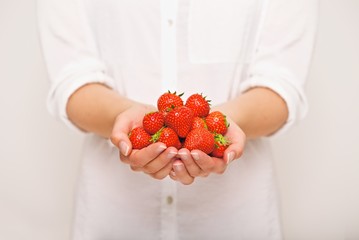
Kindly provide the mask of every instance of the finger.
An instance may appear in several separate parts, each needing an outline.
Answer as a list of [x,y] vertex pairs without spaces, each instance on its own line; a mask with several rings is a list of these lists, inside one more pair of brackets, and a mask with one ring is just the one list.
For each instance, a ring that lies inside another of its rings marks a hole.
[[123,156],[128,156],[132,150],[132,145],[128,137],[128,134],[124,132],[119,132],[116,134],[112,134],[110,138],[112,144],[118,148],[119,148],[120,152]]
[[203,171],[208,174],[213,173],[222,174],[225,170],[227,165],[225,161],[222,159],[210,157],[210,156],[199,150],[194,150],[190,152],[192,156],[195,160],[197,164],[202,170]]
[[193,177],[203,176],[203,172],[201,169],[193,159],[189,150],[185,148],[183,148],[178,151],[178,155],[182,161],[189,174]]
[[236,139],[238,140],[236,142],[232,142],[225,151],[224,153],[224,157],[223,158],[227,165],[234,160],[240,158],[242,155],[244,150],[245,144],[246,139],[244,135]]
[[144,172],[143,171],[141,167],[135,167],[130,165],[131,170],[137,172],[142,172],[140,171]]
[[191,153],[191,155],[194,160],[201,170],[205,172],[211,172],[214,166],[214,162],[212,158],[203,152],[199,150],[192,150]]
[[[119,153],[119,157],[122,162],[128,164],[130,164],[130,161],[129,156],[126,156],[121,153],[121,150]],[[135,149],[131,151],[131,154],[133,154],[137,151],[141,151],[139,150]]]
[[176,178],[177,176],[178,181],[185,185],[188,185],[193,183],[194,179],[192,176],[190,176],[181,160],[176,160],[173,164],[173,169],[175,173]]
[[149,175],[156,179],[161,180],[168,176],[172,170],[172,166],[173,164],[171,160],[170,162],[168,162],[166,166],[158,171],[152,174]]
[[232,161],[241,157],[243,153],[243,146],[240,144],[232,144],[225,150],[223,158],[224,160],[227,165],[232,162]]
[[[172,169],[169,174],[170,178],[175,181],[178,181],[178,179],[176,175],[176,174],[173,169]],[[172,164],[171,168],[173,166]]]
[[[172,163],[174,159],[174,158],[177,154],[177,149],[173,147],[169,147],[162,153],[157,157],[145,165],[143,167],[143,171],[146,173],[153,174],[159,171],[165,167],[168,163]],[[169,172],[171,170],[170,168]],[[169,173],[165,174],[168,175],[168,174]]]
[[158,157],[161,153],[167,149],[166,145],[162,143],[156,143],[149,145],[149,146],[139,150],[133,150],[129,156],[126,156],[121,154],[120,156],[122,160],[123,161],[129,163],[131,166],[136,167],[143,167],[154,159]]
[[246,141],[246,136],[244,132],[234,123],[232,123],[229,128],[227,133],[226,136],[230,141],[231,143],[224,153],[224,157],[223,157],[226,163],[228,164],[234,160],[240,158],[243,153]]
[[121,154],[128,156],[132,147],[132,145],[128,137],[129,132],[131,131],[131,127],[130,124],[124,124],[122,123],[126,120],[122,120],[122,116],[120,115],[115,119],[115,123],[111,133],[110,139],[113,144],[120,149]]

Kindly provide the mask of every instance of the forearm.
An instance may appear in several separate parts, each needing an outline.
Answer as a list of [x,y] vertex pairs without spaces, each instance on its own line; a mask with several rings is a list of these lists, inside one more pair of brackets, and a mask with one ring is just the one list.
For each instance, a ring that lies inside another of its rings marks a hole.
[[239,125],[246,135],[247,139],[251,139],[263,136],[267,136],[273,133],[283,126],[288,117],[288,110],[285,102],[278,94],[267,88],[256,87],[251,89],[234,99],[224,104],[217,107],[217,109],[223,112]]
[[70,98],[67,105],[67,113],[70,120],[79,128],[87,132],[92,132],[106,138],[110,137],[113,125],[117,115],[137,103],[121,96],[111,89],[101,84],[94,83],[86,85],[77,90]]

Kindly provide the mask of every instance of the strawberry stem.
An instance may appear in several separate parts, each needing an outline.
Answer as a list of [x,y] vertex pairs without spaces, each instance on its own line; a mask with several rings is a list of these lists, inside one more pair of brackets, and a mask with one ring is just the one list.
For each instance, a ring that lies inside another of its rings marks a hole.
[[216,133],[214,137],[215,139],[215,144],[217,148],[219,147],[218,144],[221,145],[226,146],[230,145],[230,141],[224,136],[222,134]]
[[150,142],[155,143],[157,142],[160,137],[160,136],[162,132],[162,130],[166,127],[162,127],[161,129],[156,132],[156,133],[151,136],[151,138]]

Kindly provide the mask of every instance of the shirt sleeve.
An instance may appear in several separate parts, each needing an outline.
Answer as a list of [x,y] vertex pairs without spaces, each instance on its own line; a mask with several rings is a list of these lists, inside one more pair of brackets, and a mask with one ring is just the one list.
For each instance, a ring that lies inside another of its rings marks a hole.
[[91,83],[101,83],[113,88],[114,86],[114,81],[107,73],[106,65],[99,57],[95,41],[87,21],[84,7],[80,0],[37,0],[37,8],[40,40],[45,62],[47,68],[50,81],[50,88],[47,100],[47,104],[50,114],[63,121],[69,127],[75,130],[80,130],[68,118],[66,108],[68,100],[73,93],[82,86]]
[[314,45],[317,25],[318,3],[316,0],[268,0],[267,5],[262,22],[259,27],[254,56],[250,62],[248,73],[248,77],[240,84],[240,92],[244,92],[253,87],[265,87],[271,89],[282,97],[286,103],[289,113],[288,118],[284,126],[271,136],[276,135],[284,132],[297,121],[303,118],[306,114],[308,106],[304,90],[304,87],[307,77]]

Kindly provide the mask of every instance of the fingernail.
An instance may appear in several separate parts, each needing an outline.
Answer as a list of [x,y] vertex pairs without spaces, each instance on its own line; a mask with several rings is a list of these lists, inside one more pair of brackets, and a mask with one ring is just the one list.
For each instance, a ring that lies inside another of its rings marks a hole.
[[173,167],[174,167],[176,171],[182,171],[183,167],[183,164],[174,164]]
[[196,160],[196,161],[200,159],[199,156],[199,154],[195,152],[191,152],[191,154],[194,160]]
[[164,145],[160,145],[157,150],[159,154],[160,153],[162,152],[167,148],[166,145],[162,144]]
[[121,141],[119,145],[120,151],[124,156],[128,156],[129,152],[129,147],[126,142],[122,141]]
[[227,154],[227,165],[232,161],[234,160],[234,154],[235,156],[234,152],[231,152]]
[[189,156],[188,155],[187,153],[179,153],[180,156],[182,160],[187,160]]
[[171,159],[177,155],[177,153],[175,152],[169,152],[167,156],[168,159]]

